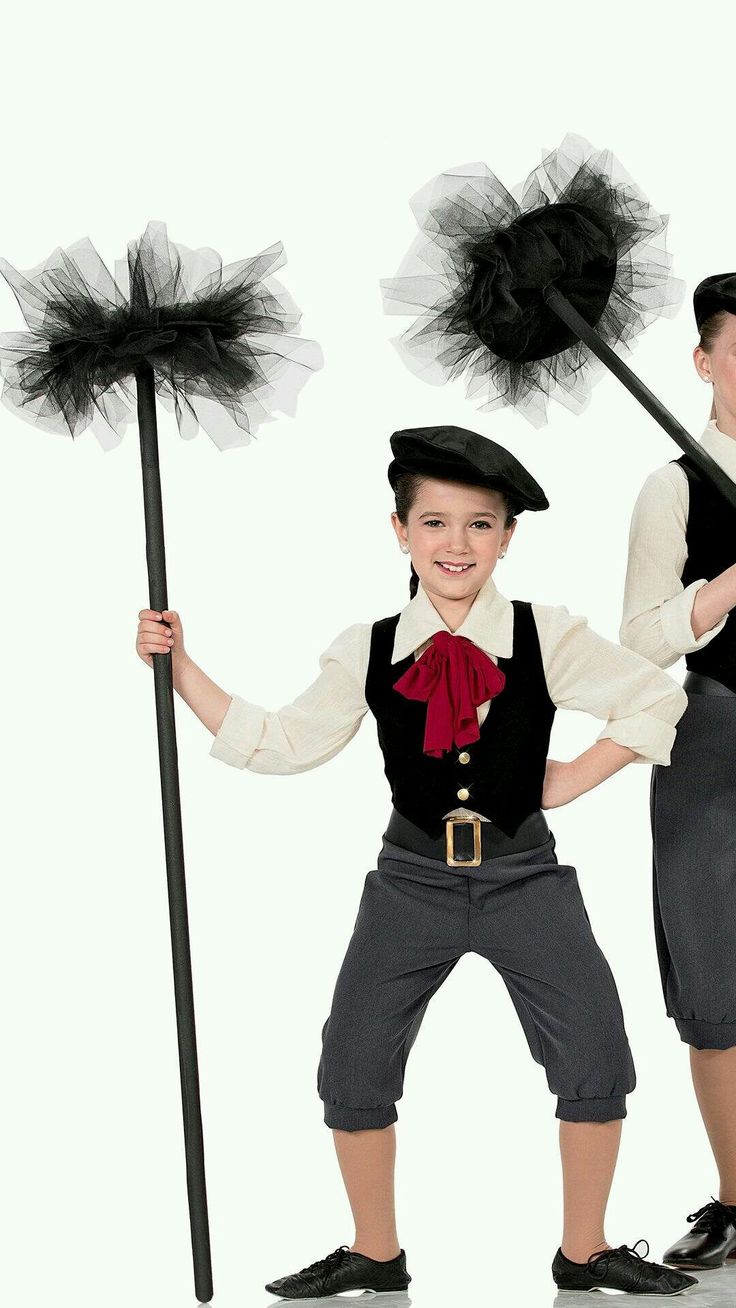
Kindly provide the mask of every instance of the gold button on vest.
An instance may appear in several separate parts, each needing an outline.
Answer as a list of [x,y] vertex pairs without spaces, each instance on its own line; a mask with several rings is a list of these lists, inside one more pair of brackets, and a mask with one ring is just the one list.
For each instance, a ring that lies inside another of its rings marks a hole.
[[470,760],[470,754],[466,751],[464,751],[459,754],[458,758],[458,762],[462,764],[467,764]]
[[457,797],[461,800],[467,800],[469,797],[469,790],[464,787],[459,789],[457,793]]

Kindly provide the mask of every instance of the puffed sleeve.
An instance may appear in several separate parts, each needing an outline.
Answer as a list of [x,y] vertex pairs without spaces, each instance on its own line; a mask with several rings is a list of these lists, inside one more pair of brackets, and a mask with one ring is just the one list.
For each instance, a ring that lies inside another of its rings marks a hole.
[[687,695],[681,686],[657,666],[640,655],[605,638],[590,628],[585,617],[572,615],[565,606],[533,606],[549,693],[556,706],[583,711],[606,720],[606,726],[596,739],[610,738],[636,752],[635,762],[669,764],[678,721],[687,706]]
[[271,711],[234,694],[210,750],[210,755],[232,766],[262,773],[291,774],[309,770],[326,762],[344,748],[357,731],[368,707],[364,694],[371,630],[370,624],[354,624],[339,635],[319,657],[320,675],[291,703]]
[[687,557],[686,532],[689,501],[689,483],[681,467],[674,462],[651,473],[639,493],[631,519],[622,623],[619,634],[621,643],[662,667],[668,667],[683,655],[704,647],[723,629],[728,614],[698,638],[692,633],[691,616],[696,593],[708,582],[706,578],[695,579],[685,588],[681,576]]

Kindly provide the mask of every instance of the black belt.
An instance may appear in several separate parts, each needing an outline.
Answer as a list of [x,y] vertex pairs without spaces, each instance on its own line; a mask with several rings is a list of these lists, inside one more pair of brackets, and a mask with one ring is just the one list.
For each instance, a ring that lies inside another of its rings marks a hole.
[[697,693],[734,696],[736,692],[717,680],[690,670],[688,670],[683,683],[683,687],[687,693]]
[[489,821],[482,821],[478,818],[451,817],[445,820],[445,830],[440,837],[432,837],[393,808],[384,837],[393,844],[424,856],[445,861],[450,866],[478,867],[482,860],[538,847],[549,839],[550,832],[542,810],[537,810],[524,819],[513,836],[509,836]]

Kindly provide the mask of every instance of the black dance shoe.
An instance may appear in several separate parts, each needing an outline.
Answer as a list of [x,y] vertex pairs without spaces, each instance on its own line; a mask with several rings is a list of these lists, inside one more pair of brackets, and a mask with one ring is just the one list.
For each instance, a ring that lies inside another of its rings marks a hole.
[[682,1266],[701,1268],[713,1268],[722,1266],[730,1255],[736,1252],[736,1206],[728,1206],[712,1197],[712,1201],[687,1217],[687,1222],[695,1222],[690,1231],[668,1249],[663,1256],[664,1262]]
[[405,1290],[412,1279],[406,1270],[406,1256],[403,1248],[396,1257],[388,1261],[375,1260],[356,1252],[352,1252],[347,1245],[342,1245],[332,1253],[297,1272],[268,1283],[265,1288],[268,1292],[290,1299],[320,1298],[355,1289],[385,1292]]
[[[587,1290],[609,1288],[642,1295],[675,1295],[697,1283],[696,1278],[654,1262],[646,1261],[636,1251],[636,1246],[630,1247],[624,1245],[592,1254],[584,1264],[571,1261],[558,1249],[552,1264],[553,1277],[559,1290]],[[635,1243],[644,1242],[649,1253],[648,1241],[644,1240]]]

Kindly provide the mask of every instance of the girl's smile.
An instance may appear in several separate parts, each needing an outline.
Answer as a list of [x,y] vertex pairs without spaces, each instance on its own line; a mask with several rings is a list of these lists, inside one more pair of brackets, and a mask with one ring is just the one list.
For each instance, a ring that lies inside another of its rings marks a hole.
[[458,564],[447,562],[437,561],[435,565],[439,567],[444,574],[449,576],[458,575],[462,575],[476,565],[472,564]]

